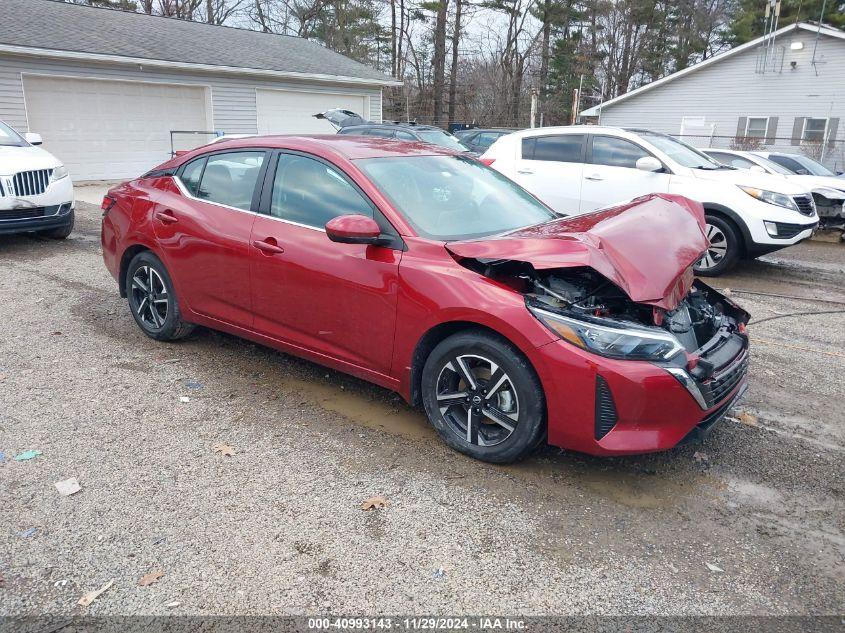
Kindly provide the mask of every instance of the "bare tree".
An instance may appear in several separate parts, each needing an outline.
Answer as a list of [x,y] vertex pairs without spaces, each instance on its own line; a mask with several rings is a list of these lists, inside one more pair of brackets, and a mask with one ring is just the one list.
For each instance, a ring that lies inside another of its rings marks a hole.
[[443,102],[445,79],[446,36],[448,12],[448,0],[438,0],[434,34],[434,47],[433,66],[434,72],[433,85],[434,119],[435,124],[441,124],[443,120]]

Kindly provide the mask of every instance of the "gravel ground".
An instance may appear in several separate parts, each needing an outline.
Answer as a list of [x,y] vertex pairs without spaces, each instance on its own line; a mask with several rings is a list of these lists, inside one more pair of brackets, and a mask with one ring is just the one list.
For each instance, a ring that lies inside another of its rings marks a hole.
[[[358,614],[437,613],[608,614],[829,614],[845,612],[845,510],[842,460],[845,447],[845,314],[819,314],[845,305],[845,245],[807,244],[742,266],[733,276],[717,280],[759,319],[805,311],[815,315],[767,320],[749,328],[755,341],[749,394],[738,409],[751,415],[721,423],[704,444],[644,457],[602,459],[550,449],[522,464],[498,468],[454,454],[438,441],[421,414],[387,391],[301,360],[222,334],[201,330],[182,344],[159,344],[140,334],[99,256],[99,209],[83,202],[78,211],[78,230],[64,243],[21,236],[0,238],[0,452],[0,614]],[[53,483],[76,476],[83,491],[62,498]],[[80,596],[113,580],[114,584],[88,607],[77,606]],[[386,497],[389,507],[364,513],[359,504],[376,494]],[[158,569],[164,574],[150,586],[138,586],[140,578]],[[31,448],[42,452],[32,460],[15,462],[12,457]],[[741,293],[745,290],[803,297],[799,300]],[[235,448],[233,457],[212,451],[219,442]]]

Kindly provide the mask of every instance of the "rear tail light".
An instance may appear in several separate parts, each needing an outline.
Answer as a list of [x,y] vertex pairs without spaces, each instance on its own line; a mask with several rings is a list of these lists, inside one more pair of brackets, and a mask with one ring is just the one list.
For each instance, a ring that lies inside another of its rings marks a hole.
[[480,162],[489,167],[492,166],[496,159],[492,158],[486,158],[482,157],[478,159]]
[[105,195],[101,204],[101,208],[103,211],[103,215],[106,215],[111,208],[113,207],[116,202],[115,198],[108,195]]

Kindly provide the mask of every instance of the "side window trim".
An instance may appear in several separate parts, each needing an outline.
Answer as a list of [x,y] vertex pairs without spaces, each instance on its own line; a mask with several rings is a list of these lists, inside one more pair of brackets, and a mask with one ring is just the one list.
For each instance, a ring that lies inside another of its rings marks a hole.
[[275,149],[267,162],[267,168],[263,176],[261,187],[260,199],[256,207],[257,213],[269,219],[325,233],[325,227],[317,227],[273,216],[270,211],[277,166],[282,155],[288,155],[299,156],[317,161],[334,170],[358,193],[373,212],[373,218],[379,225],[385,235],[391,237],[391,242],[382,246],[396,250],[405,250],[405,244],[400,235],[374,202],[342,168],[316,155],[301,151],[284,149]]
[[[268,159],[273,149],[260,147],[249,147],[247,148],[229,149],[209,152],[196,157],[180,166],[174,174],[177,184],[183,194],[190,199],[232,210],[248,213],[257,213],[258,211],[263,182],[267,173]],[[263,153],[264,157],[256,181],[253,191],[250,209],[244,209],[211,200],[198,197],[193,194],[182,180],[182,175],[186,167],[201,158],[204,162],[198,183],[201,186],[208,160],[213,156],[245,152]]]
[[[606,167],[618,167],[609,165],[594,163],[592,154],[593,150],[593,139],[596,137],[602,137],[618,139],[628,142],[637,147],[649,156],[657,159],[663,166],[663,172],[658,173],[671,174],[673,173],[663,160],[658,157],[650,150],[635,141],[628,139],[605,134],[587,133],[586,152],[585,164],[598,165]],[[631,170],[636,168],[627,168]]]
[[202,166],[197,183],[198,189],[201,184],[202,180],[208,160],[208,154],[204,154],[185,163],[179,167],[175,175],[179,182],[192,198],[197,199],[190,191],[187,183],[182,178],[183,174],[187,167],[198,161],[202,161]]

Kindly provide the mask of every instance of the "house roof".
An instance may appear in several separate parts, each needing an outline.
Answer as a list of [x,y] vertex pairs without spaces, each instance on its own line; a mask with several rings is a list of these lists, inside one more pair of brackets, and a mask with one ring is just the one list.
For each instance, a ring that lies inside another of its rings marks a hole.
[[[600,112],[615,104],[653,89],[719,62],[758,45],[767,37],[762,36],[705,60],[611,99],[581,112],[581,116],[597,116]],[[829,27],[802,22],[789,25],[775,31],[774,36],[776,37],[793,30],[805,30],[840,39],[845,40],[845,32]]]
[[270,76],[328,82],[394,86],[398,82],[378,71],[306,39],[138,13],[68,3],[58,0],[0,0],[0,52],[58,58],[86,59],[92,61],[143,64],[147,66]]

